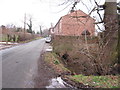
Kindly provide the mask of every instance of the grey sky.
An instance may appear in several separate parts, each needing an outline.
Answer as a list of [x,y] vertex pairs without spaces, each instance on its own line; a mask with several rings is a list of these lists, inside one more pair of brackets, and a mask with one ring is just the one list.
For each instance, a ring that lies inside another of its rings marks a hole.
[[[64,5],[62,5],[58,6],[58,5],[63,3],[66,0],[0,0],[0,12],[1,10],[0,19],[0,25],[15,24],[17,26],[23,27],[24,15],[26,12],[27,16],[27,21],[29,17],[30,14],[33,18],[33,28],[35,31],[39,30],[39,25],[43,25],[45,29],[46,28],[49,28],[51,23],[53,23],[55,25],[57,21],[58,21],[60,17],[68,13],[70,10],[72,6],[72,3],[70,2]],[[89,13],[86,7],[86,6],[81,3],[79,3],[78,5],[77,3],[76,9],[80,9],[84,11],[85,13]],[[93,2],[91,3],[89,2],[90,0],[82,0],[86,5],[87,3],[87,7],[91,10],[94,7],[95,3]],[[96,0],[100,4],[104,4],[104,0]],[[93,0],[92,0],[90,1],[95,1]],[[93,16],[95,14],[94,12]],[[120,1],[120,0],[117,0],[119,1]]]

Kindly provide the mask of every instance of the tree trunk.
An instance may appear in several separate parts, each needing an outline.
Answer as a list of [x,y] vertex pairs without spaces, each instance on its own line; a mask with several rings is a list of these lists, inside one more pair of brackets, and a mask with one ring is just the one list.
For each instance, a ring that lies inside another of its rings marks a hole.
[[110,0],[107,0],[106,0],[105,4],[105,8],[104,21],[105,27],[104,36],[103,40],[104,38],[104,45],[102,51],[103,54],[100,56],[101,62],[102,60],[104,74],[105,72],[106,74],[109,73],[105,71],[109,71],[110,67],[110,65],[114,64],[118,58],[116,57],[117,53],[116,55],[117,50],[118,36],[118,20],[117,9],[117,5],[116,0],[111,0],[111,1],[114,1],[114,2],[110,2],[110,1]]
[[118,28],[118,26],[117,17],[118,19],[117,14],[117,5],[116,0],[111,0],[115,2],[109,2],[109,0],[106,0],[105,5],[105,11],[104,18],[105,30],[104,34],[105,40],[105,42],[109,41],[107,40],[111,38],[112,40],[114,36],[115,38]]
[[[118,62],[120,65],[120,59],[119,61],[120,57],[120,30],[118,30]],[[118,28],[120,29],[120,15],[118,15],[118,20],[119,24]]]

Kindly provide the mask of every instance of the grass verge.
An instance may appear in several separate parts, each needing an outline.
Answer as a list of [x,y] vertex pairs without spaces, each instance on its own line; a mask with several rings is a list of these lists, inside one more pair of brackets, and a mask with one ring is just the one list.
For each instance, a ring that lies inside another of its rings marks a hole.
[[20,43],[26,43],[36,40],[41,39],[43,37],[38,37],[33,39],[22,41],[18,42]]
[[76,82],[77,83],[83,83],[85,85],[94,86],[92,87],[99,88],[120,88],[119,83],[119,76],[108,75],[104,76],[85,76],[81,74],[79,75],[69,76],[65,76],[72,81]]
[[77,75],[71,75],[70,76],[71,72],[69,69],[65,68],[63,64],[61,62],[57,55],[54,53],[48,52],[44,54],[44,58],[46,59],[44,59],[47,64],[50,65],[50,66],[57,74],[62,75],[63,75],[63,77],[67,79],[66,82],[68,81],[70,81],[70,83],[68,82],[69,84],[71,83],[71,85],[74,83],[79,85],[75,85],[75,87],[82,87],[80,86],[82,83],[83,87],[87,87],[87,86],[95,88],[120,88],[119,83],[119,78],[120,76],[118,75],[114,76],[114,75],[98,76],[92,76],[94,75],[89,76],[85,76],[81,74]]
[[56,54],[54,53],[48,52],[44,54],[45,59],[44,59],[47,64],[58,74],[60,75],[69,74],[71,73],[70,70],[69,70],[66,68],[64,66],[59,59],[58,59]]

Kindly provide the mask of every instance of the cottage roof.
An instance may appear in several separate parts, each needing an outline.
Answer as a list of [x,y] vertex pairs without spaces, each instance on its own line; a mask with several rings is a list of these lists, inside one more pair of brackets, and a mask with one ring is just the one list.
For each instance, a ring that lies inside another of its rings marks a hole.
[[[75,10],[77,11],[72,12],[61,17],[53,28],[55,28],[60,21],[62,19],[66,16],[70,16],[74,18],[78,17],[76,18],[78,18],[82,17],[80,18],[85,18],[89,17],[95,21],[96,20],[84,12],[80,10]],[[76,13],[77,15],[78,16],[75,15]],[[75,13],[75,14],[74,15],[74,13]],[[82,14],[82,15],[81,16],[81,14]]]
[[58,21],[53,28],[55,28],[62,18],[62,16]]
[[[70,16],[74,18],[85,18],[89,17],[94,20],[96,19],[92,18],[92,17],[81,10],[77,10],[73,12],[68,13],[70,14],[64,15],[66,16]],[[64,17],[65,16],[63,16],[63,17]]]

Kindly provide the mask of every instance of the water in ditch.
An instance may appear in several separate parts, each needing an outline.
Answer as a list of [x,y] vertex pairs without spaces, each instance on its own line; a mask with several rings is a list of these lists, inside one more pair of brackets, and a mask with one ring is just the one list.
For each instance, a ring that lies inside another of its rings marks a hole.
[[54,78],[49,81],[49,86],[46,86],[46,88],[74,88],[72,86],[63,81],[61,77],[56,77],[58,78]]

